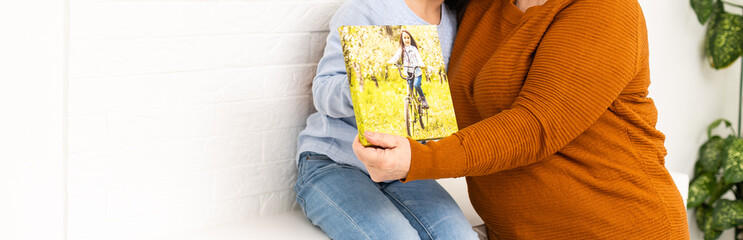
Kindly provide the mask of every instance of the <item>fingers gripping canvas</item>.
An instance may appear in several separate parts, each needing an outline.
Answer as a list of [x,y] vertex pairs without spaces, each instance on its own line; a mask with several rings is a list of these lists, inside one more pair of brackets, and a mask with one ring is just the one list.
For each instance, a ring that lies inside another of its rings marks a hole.
[[365,130],[403,136],[418,140],[426,140],[439,139],[450,135],[458,130],[450,93],[448,81],[436,27],[432,25],[400,25],[396,26],[343,26],[338,28],[342,45],[353,104],[361,143],[365,146],[371,146],[363,136]]

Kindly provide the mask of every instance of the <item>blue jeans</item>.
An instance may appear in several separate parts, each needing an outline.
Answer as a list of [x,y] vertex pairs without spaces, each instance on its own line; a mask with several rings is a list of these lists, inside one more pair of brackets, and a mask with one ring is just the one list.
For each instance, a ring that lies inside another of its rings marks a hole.
[[422,90],[421,86],[422,76],[418,76],[414,78],[414,81],[408,81],[409,87],[409,89],[414,89],[421,97],[425,98],[425,96]]
[[307,217],[313,224],[319,226],[331,239],[479,239],[456,203],[446,191],[435,180],[423,180],[404,183],[397,181],[386,183],[375,183],[362,171],[349,165],[339,164],[324,155],[310,152],[303,152],[298,163],[299,173],[295,188],[298,203]]

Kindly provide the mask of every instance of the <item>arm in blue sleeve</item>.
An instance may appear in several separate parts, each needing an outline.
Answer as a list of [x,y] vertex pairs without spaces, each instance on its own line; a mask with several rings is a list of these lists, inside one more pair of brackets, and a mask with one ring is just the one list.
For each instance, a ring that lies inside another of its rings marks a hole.
[[315,107],[319,112],[334,118],[354,117],[354,113],[346,69],[338,31],[338,27],[345,25],[362,25],[362,18],[348,12],[355,8],[351,6],[341,6],[331,20],[329,26],[330,30],[326,43],[324,54],[318,65],[317,72],[312,85],[313,98]]

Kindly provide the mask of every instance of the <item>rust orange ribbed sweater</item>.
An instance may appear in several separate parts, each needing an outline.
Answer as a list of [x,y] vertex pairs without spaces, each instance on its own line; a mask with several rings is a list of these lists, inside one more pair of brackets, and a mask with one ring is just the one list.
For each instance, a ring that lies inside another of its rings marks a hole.
[[689,239],[685,207],[678,191],[664,165],[664,135],[655,128],[657,112],[652,100],[648,98],[649,72],[647,34],[641,9],[636,0],[549,0],[542,6],[533,7],[522,13],[508,0],[473,0],[466,11],[458,32],[449,66],[451,90],[460,131],[449,137],[423,145],[411,140],[412,160],[408,180],[466,176],[472,203],[485,222],[492,239]]

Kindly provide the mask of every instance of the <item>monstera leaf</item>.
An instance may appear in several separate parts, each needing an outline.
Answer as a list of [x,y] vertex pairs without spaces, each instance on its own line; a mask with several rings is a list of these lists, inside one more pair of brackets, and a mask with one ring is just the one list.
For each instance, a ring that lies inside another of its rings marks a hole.
[[694,208],[699,206],[704,203],[707,198],[711,195],[716,183],[716,179],[714,175],[710,173],[705,173],[693,180],[690,185],[688,194],[687,207],[690,208]]
[[716,205],[713,211],[713,217],[711,221],[711,226],[718,230],[722,230],[730,228],[739,225],[743,224],[743,201],[739,200],[734,201],[725,199],[720,199]]
[[725,149],[725,140],[718,136],[713,136],[704,144],[702,146],[699,151],[699,161],[698,161],[704,172],[713,173],[719,172],[719,168],[723,162],[723,152]]
[[713,12],[715,5],[715,0],[691,0],[691,5],[695,12],[700,23],[702,24],[706,23],[709,17]]
[[707,40],[706,44],[707,54],[712,67],[719,69],[727,67],[733,63],[741,55],[743,40],[743,32],[741,32],[743,21],[743,16],[732,14],[725,12],[721,2],[717,1],[715,8],[709,22],[707,29]]
[[696,208],[696,219],[698,227],[704,232],[705,239],[717,239],[721,235],[722,231],[716,229],[711,226],[713,215],[713,208],[706,204],[704,204]]
[[743,139],[733,136],[729,136],[727,140],[725,140],[724,161],[723,169],[724,181],[725,183],[730,184],[741,182],[743,182]]

